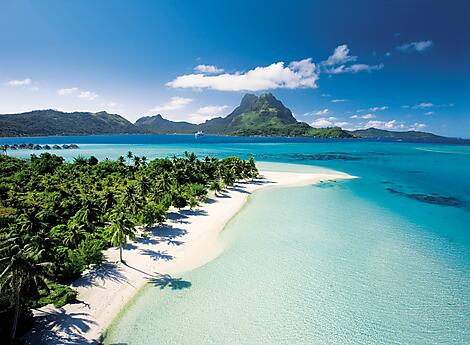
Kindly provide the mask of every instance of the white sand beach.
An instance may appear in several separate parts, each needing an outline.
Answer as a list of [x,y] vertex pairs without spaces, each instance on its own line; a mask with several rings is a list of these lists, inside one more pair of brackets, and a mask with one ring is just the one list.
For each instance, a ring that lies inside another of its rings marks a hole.
[[[105,252],[106,261],[85,274],[72,285],[78,293],[78,303],[70,304],[58,309],[52,306],[48,306],[35,311],[36,322],[31,332],[25,336],[25,344],[58,344],[99,343],[100,338],[116,316],[146,283],[150,281],[155,285],[166,286],[181,283],[178,277],[185,272],[205,264],[220,255],[224,249],[218,240],[218,235],[225,225],[242,207],[250,194],[257,190],[272,186],[306,185],[322,181],[354,178],[349,175],[337,172],[323,173],[261,172],[261,178],[254,181],[238,183],[218,195],[211,195],[204,204],[194,210],[185,209],[172,211],[165,225],[141,231],[135,242],[130,242],[122,253],[126,264],[118,263],[118,250],[114,247]],[[141,237],[142,232],[148,233],[148,237]]]

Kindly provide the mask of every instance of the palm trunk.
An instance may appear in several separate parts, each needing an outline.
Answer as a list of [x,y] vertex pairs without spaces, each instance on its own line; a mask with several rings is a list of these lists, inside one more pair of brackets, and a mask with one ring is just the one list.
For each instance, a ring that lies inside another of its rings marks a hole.
[[123,262],[122,253],[122,243],[119,247],[120,252],[119,250],[120,258],[120,262]]
[[20,294],[22,279],[20,276],[16,289],[16,297],[15,312],[12,331],[11,342],[13,344],[15,339],[20,309]]

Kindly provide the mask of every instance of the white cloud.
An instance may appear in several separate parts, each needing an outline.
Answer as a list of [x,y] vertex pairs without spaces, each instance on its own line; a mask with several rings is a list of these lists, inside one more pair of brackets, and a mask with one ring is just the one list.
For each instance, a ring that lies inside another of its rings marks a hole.
[[331,95],[327,93],[322,93],[321,96],[324,97],[330,97]]
[[316,82],[318,79],[318,73],[311,58],[298,61],[293,61],[286,67],[283,62],[277,62],[265,67],[257,67],[246,72],[226,73],[218,75],[192,74],[179,76],[175,79],[167,83],[166,85],[173,88],[181,88],[210,89],[222,91],[257,91],[282,88],[290,89],[303,88],[317,88]]
[[360,115],[352,115],[351,118],[356,119],[369,119],[376,118],[376,115],[369,113],[370,114]]
[[434,106],[434,104],[432,103],[421,103],[414,105],[413,108],[416,109],[429,108]]
[[320,116],[325,115],[329,113],[329,109],[327,108],[322,109],[317,111],[308,112],[303,115],[313,115]]
[[63,96],[71,95],[77,93],[79,91],[78,88],[74,87],[70,88],[65,88],[57,90],[57,94]]
[[422,123],[416,123],[412,125],[409,129],[409,130],[418,131],[423,130],[426,126],[426,124]]
[[330,101],[333,103],[337,103],[344,102],[347,100],[343,99],[334,99]]
[[210,105],[199,108],[198,111],[194,114],[187,115],[190,122],[197,123],[201,123],[205,121],[221,115],[229,107],[226,105],[219,106],[217,105]]
[[391,56],[391,52],[386,52],[385,55],[386,57],[390,57]]
[[98,94],[94,92],[90,91],[80,91],[78,95],[78,98],[85,100],[89,100],[90,101],[96,99],[98,96]]
[[83,91],[76,87],[72,87],[70,88],[65,88],[57,90],[57,94],[61,96],[69,96],[74,95],[81,99],[89,101],[94,100],[99,97],[98,94],[92,91]]
[[200,64],[195,67],[194,70],[201,73],[214,74],[224,73],[224,69],[219,68],[213,65],[208,65]]
[[310,124],[311,126],[316,128],[321,127],[343,127],[349,125],[349,123],[345,121],[340,121],[335,117],[331,117],[325,118],[327,117],[323,117],[317,119]]
[[170,101],[166,102],[163,106],[159,106],[155,107],[150,110],[151,113],[160,112],[166,112],[175,110],[183,108],[187,105],[193,101],[193,99],[174,96],[175,97],[171,97]]
[[406,127],[402,122],[398,122],[397,120],[384,121],[374,120],[370,120],[372,121],[368,121],[365,127],[368,128],[372,127],[380,129],[394,130],[401,129],[406,129]]
[[351,73],[355,73],[354,74],[359,72],[364,71],[371,73],[372,71],[379,70],[383,69],[384,65],[383,63],[377,65],[357,64],[349,65],[351,66],[342,65],[332,68],[326,70],[326,73],[331,74]]
[[334,121],[337,120],[335,117],[331,117],[325,118],[322,117],[317,119],[310,124],[313,127],[330,127],[334,125]]
[[33,81],[29,78],[25,78],[27,79],[19,80],[12,80],[8,82],[8,85],[11,86],[15,87],[20,86],[26,86],[31,84],[32,82]]
[[426,40],[424,41],[419,41],[407,43],[401,45],[396,47],[397,50],[404,51],[416,51],[421,52],[429,49],[433,46],[433,42],[430,40]]
[[109,102],[107,103],[101,103],[101,106],[111,107],[115,107],[117,104],[113,102]]
[[378,111],[382,111],[388,109],[388,106],[379,106],[377,107],[378,106],[369,108],[369,111],[373,111],[371,112]]
[[322,64],[328,66],[332,66],[347,63],[345,62],[355,61],[357,60],[357,56],[351,56],[349,55],[349,51],[350,51],[346,44],[344,44],[335,48],[335,49],[332,55],[328,57],[328,59],[322,62]]
[[434,112],[430,111],[428,112],[426,112],[425,115],[429,116],[434,114]]

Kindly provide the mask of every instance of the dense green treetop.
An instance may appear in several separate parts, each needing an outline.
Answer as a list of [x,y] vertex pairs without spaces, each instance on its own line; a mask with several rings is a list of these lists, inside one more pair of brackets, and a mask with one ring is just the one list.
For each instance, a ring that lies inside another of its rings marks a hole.
[[[209,189],[218,193],[225,186],[229,186],[241,179],[251,179],[258,175],[253,157],[245,161],[235,157],[229,157],[221,160],[208,157],[199,160],[194,154],[185,153],[182,157],[156,159],[151,161],[129,153],[115,161],[111,160],[98,161],[95,157],[78,157],[71,163],[64,162],[62,157],[46,153],[26,159],[19,159],[0,154],[0,338],[8,339],[17,314],[21,320],[27,320],[30,308],[50,303],[60,306],[74,299],[75,294],[67,285],[74,280],[91,265],[99,263],[102,259],[102,250],[112,246],[120,247],[135,236],[135,225],[150,227],[163,222],[170,207],[195,207],[206,198]],[[19,322],[20,328],[28,322]]]

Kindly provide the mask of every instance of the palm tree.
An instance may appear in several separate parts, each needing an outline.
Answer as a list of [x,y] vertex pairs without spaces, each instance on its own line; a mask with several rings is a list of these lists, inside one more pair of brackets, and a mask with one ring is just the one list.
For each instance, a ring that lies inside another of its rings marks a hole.
[[111,243],[115,246],[119,246],[119,252],[120,262],[124,262],[122,256],[122,246],[127,243],[127,238],[134,239],[135,237],[135,228],[133,223],[122,210],[115,210],[110,218],[111,222],[110,228],[112,233]]
[[133,155],[134,154],[130,151],[128,151],[127,155],[128,161],[128,165],[130,165],[130,160],[132,159]]
[[222,185],[221,181],[218,179],[216,180],[215,180],[210,184],[209,189],[215,193],[215,196],[217,196],[217,193],[221,191],[223,186]]
[[2,256],[1,262],[5,262],[6,266],[0,275],[0,289],[9,288],[14,293],[15,309],[12,331],[11,342],[15,340],[20,310],[20,306],[22,301],[21,292],[25,289],[37,288],[41,284],[45,284],[44,281],[47,270],[53,264],[49,262],[42,262],[42,255],[45,250],[39,250],[31,244],[24,245],[22,239],[17,233],[12,236],[7,238],[0,242],[0,252]]
[[145,166],[146,166],[147,162],[147,157],[146,156],[142,156],[141,159],[142,165]]

